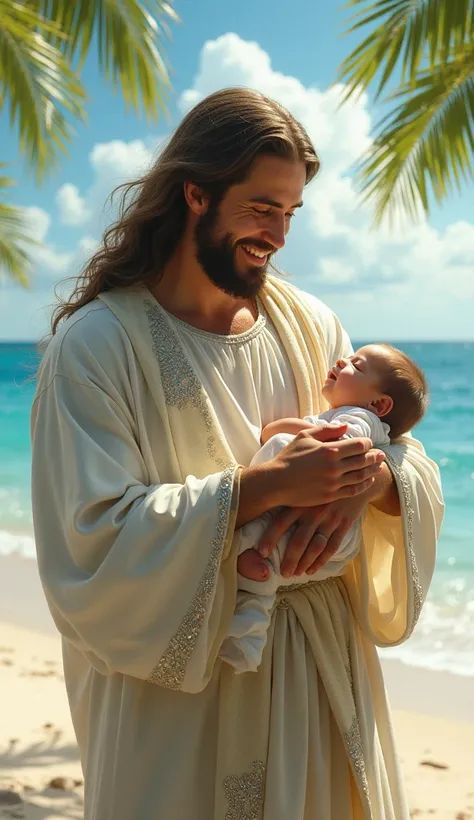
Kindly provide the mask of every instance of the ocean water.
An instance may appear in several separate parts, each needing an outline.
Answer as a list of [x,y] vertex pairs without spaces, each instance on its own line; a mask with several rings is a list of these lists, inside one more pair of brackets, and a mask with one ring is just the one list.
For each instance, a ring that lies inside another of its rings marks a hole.
[[[401,647],[384,651],[383,655],[398,657],[410,664],[451,671],[458,674],[474,675],[474,343],[431,343],[416,342],[397,345],[416,359],[425,372],[430,386],[431,401],[428,413],[416,430],[416,435],[440,467],[447,510],[438,551],[436,570],[430,593],[414,635]],[[34,345],[0,344],[0,554],[17,551],[34,558],[30,501],[30,464],[29,417],[34,388],[34,370],[39,358]]]

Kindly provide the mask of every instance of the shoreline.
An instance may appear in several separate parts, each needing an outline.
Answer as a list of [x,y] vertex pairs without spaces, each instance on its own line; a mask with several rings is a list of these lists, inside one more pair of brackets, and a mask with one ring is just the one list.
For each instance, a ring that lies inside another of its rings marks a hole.
[[[81,820],[83,800],[82,774],[68,707],[62,669],[60,639],[44,599],[35,561],[18,555],[0,556],[0,689],[3,703],[9,706],[2,710],[0,722],[0,817],[22,817],[26,820],[42,820],[50,817],[56,820]],[[392,712],[397,751],[406,786],[411,817],[439,820],[474,820],[474,767],[470,750],[474,742],[474,678],[410,666],[399,660],[381,657],[382,666]],[[2,804],[2,790],[11,790],[19,801],[14,814]]]

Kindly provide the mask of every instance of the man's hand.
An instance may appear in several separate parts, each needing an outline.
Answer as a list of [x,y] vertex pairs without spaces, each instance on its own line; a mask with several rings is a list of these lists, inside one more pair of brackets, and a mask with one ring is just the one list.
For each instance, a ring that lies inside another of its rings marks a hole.
[[270,525],[259,544],[259,553],[264,559],[270,554],[283,534],[297,522],[297,527],[287,547],[281,566],[281,573],[285,578],[304,573],[313,574],[327,563],[338,549],[344,537],[352,525],[364,512],[367,504],[371,503],[379,509],[391,515],[400,515],[400,506],[396,487],[387,464],[382,464],[380,473],[370,488],[357,496],[314,508],[288,508],[283,510]]
[[289,542],[281,566],[281,575],[286,578],[302,575],[304,573],[313,574],[328,562],[337,550],[352,525],[363,513],[369,500],[366,494],[362,494],[349,499],[345,499],[322,506],[310,508],[288,508],[283,510],[269,526],[260,543],[258,549],[261,556],[266,557],[272,552],[279,540],[292,525],[297,524],[296,529]]
[[370,489],[379,473],[385,457],[381,451],[371,450],[372,442],[367,438],[340,440],[347,429],[347,424],[301,431],[279,454],[266,463],[243,468],[240,477],[240,490],[236,529],[265,512],[278,506],[299,507],[313,507],[356,496]]
[[338,428],[316,428],[301,431],[269,464],[275,470],[275,484],[277,495],[277,505],[306,507],[327,504],[364,493],[373,485],[375,477],[380,473],[385,456],[383,452],[376,450],[371,451],[372,443],[369,438],[358,438],[338,440],[347,427],[342,426]]

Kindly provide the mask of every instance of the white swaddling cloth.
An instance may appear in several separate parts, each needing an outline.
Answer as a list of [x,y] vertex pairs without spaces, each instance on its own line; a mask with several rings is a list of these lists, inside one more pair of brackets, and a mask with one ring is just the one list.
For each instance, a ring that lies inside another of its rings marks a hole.
[[[265,581],[257,582],[238,575],[238,588],[236,608],[229,632],[221,647],[220,657],[235,668],[236,673],[256,671],[261,661],[277,589],[284,586],[302,585],[308,582],[320,581],[343,574],[346,565],[356,557],[361,545],[361,523],[358,519],[347,533],[337,551],[323,567],[312,575],[304,574],[284,579],[280,573],[281,563],[294,528],[290,528],[280,539],[267,561],[269,575]],[[336,424],[348,424],[345,438],[366,437],[371,439],[374,446],[389,444],[389,425],[385,424],[373,413],[363,408],[345,406],[326,411],[317,416],[308,416],[304,419],[315,426],[324,427]],[[240,539],[239,554],[258,545],[266,530],[279,510],[275,509],[244,525],[235,537]],[[282,433],[274,436],[266,442],[253,458],[251,464],[263,463],[272,459],[295,437],[290,434]]]

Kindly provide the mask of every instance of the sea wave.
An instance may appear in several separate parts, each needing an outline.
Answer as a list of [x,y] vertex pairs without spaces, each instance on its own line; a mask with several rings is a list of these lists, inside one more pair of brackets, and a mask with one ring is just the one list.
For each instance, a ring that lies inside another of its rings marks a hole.
[[[465,676],[474,676],[474,571],[459,565],[453,557],[441,562],[434,579],[430,593],[414,633],[408,641],[400,646],[389,649],[380,650],[381,657],[396,658],[411,666],[449,672]],[[14,533],[0,529],[0,556],[15,554],[34,560],[36,555],[33,535]]]
[[390,657],[399,659],[409,665],[466,676],[474,676],[474,573],[467,571],[459,572],[460,568],[454,562],[452,574],[444,569],[436,574],[427,600],[422,611],[419,621],[410,639],[399,646],[379,651],[382,657]]

